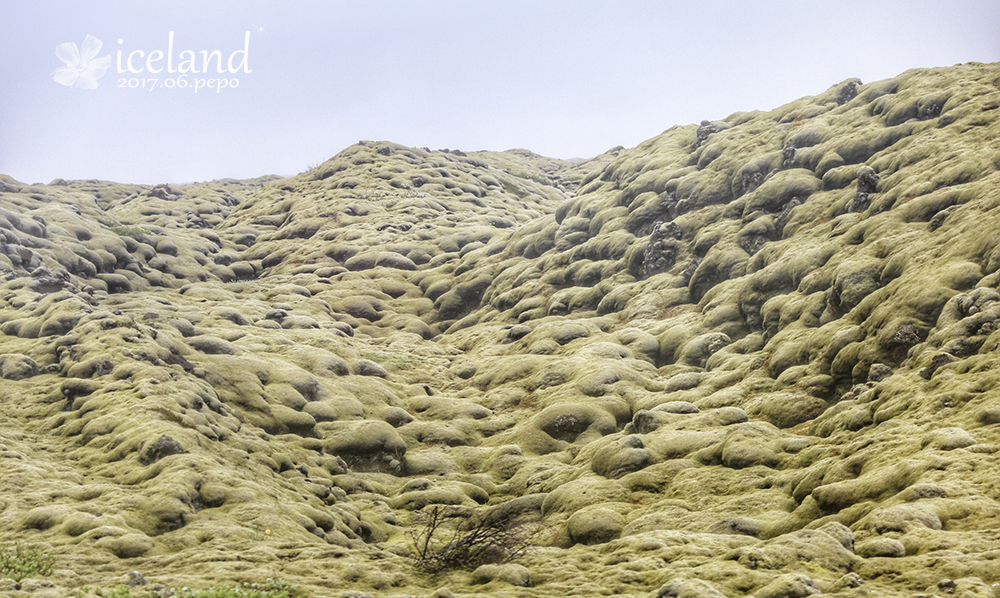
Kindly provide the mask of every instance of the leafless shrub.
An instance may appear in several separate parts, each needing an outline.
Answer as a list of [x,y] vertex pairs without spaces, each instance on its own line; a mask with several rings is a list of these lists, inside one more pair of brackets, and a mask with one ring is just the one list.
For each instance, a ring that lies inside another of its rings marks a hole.
[[455,568],[472,569],[484,564],[507,563],[519,557],[529,550],[539,530],[538,519],[506,509],[496,508],[473,511],[465,508],[435,505],[425,509],[419,514],[423,519],[423,524],[418,530],[408,533],[415,554],[416,568],[432,574]]

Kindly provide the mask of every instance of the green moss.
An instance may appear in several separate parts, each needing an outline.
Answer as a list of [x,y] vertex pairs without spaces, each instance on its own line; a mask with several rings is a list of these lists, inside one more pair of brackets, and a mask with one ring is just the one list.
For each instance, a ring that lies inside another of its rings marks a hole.
[[149,230],[139,226],[120,226],[112,226],[108,229],[121,236],[136,237],[142,235],[149,235],[154,234]]
[[[185,587],[169,589],[170,595],[182,598],[303,598],[307,596],[288,582],[269,578],[263,582],[244,583],[240,585],[230,585],[224,584],[206,589],[196,589]],[[143,598],[156,595],[154,592],[122,585],[109,588],[95,588],[85,587],[77,590],[77,595],[81,597],[91,594],[97,595],[101,598]]]
[[55,563],[54,556],[39,549],[26,546],[20,542],[15,542],[13,546],[0,552],[0,577],[6,577],[18,582],[26,578],[47,576],[51,574]]

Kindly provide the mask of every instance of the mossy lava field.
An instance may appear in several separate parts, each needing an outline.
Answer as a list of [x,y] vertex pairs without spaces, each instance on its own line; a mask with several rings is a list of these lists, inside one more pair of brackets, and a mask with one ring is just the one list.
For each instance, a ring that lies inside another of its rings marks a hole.
[[799,598],[807,596],[994,597],[1000,579],[1000,64],[912,70],[882,82],[847,81],[769,112],[745,112],[667,130],[632,149],[616,148],[584,162],[549,159],[526,150],[462,152],[363,141],[299,176],[149,186],[89,180],[28,184],[0,175],[0,547],[5,556],[27,548],[51,560],[51,571],[21,577],[3,568],[0,594],[36,598],[189,595],[195,589],[278,597],[502,597]]

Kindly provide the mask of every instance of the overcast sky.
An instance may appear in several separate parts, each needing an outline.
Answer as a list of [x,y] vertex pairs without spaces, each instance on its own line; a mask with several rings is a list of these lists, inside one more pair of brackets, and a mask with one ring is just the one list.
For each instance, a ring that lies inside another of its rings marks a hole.
[[[147,184],[298,173],[362,139],[389,140],[408,145],[469,150],[524,148],[556,158],[591,157],[619,144],[629,148],[673,125],[722,118],[736,111],[773,108],[855,76],[866,82],[892,77],[910,68],[1000,61],[1000,4],[997,0],[737,1],[410,1],[204,0],[91,2],[0,0],[0,172],[25,182],[48,182],[55,178],[94,178]],[[84,55],[87,35],[103,42],[96,54]],[[97,88],[85,90],[88,70]],[[106,73],[95,80],[105,55]]]

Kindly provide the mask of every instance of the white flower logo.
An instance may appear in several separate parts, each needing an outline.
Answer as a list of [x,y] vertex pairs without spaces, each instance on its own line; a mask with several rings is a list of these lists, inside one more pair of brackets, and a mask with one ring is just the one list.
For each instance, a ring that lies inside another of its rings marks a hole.
[[111,58],[110,54],[100,58],[95,58],[102,46],[102,42],[91,35],[87,35],[83,44],[82,54],[74,42],[63,43],[56,47],[56,55],[67,65],[58,69],[54,72],[54,80],[62,85],[87,89],[96,89],[98,85],[97,79],[103,76],[111,63]]

